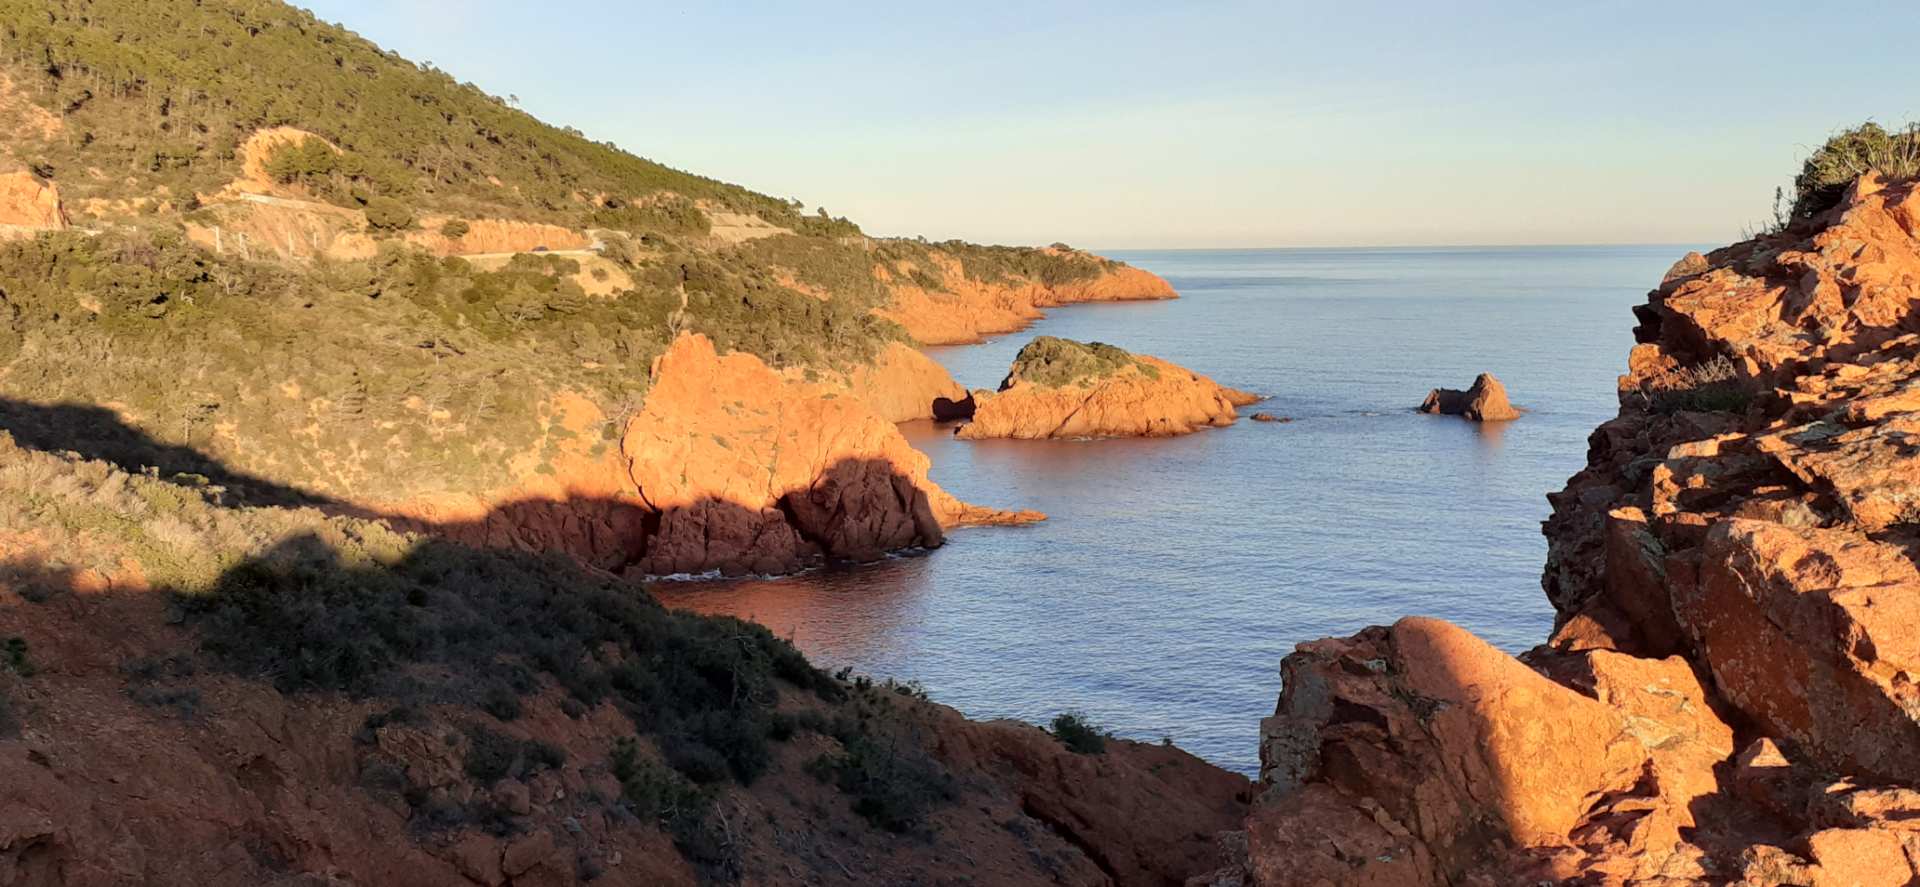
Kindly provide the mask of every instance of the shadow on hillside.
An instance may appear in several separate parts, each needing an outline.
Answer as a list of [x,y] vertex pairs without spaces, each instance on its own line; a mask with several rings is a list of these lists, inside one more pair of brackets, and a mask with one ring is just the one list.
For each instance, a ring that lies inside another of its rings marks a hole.
[[86,459],[109,463],[129,473],[154,473],[167,480],[180,475],[199,476],[208,483],[222,487],[246,504],[325,508],[331,512],[371,517],[367,512],[331,498],[235,469],[191,447],[165,443],[124,422],[114,411],[96,405],[73,402],[41,404],[0,397],[0,430],[11,434],[16,444],[24,448],[56,453],[73,452]]
[[404,514],[378,511],[241,471],[191,447],[162,443],[103,407],[73,403],[42,405],[0,398],[0,427],[19,447],[108,463],[124,471],[201,489],[221,487],[212,498],[220,505],[314,507],[326,514],[382,521],[394,529],[439,538],[473,548],[570,555],[583,565],[605,572],[701,573],[716,569],[731,574],[784,572],[819,563],[872,561],[899,549],[937,547],[945,540],[925,490],[881,459],[846,459],[828,468],[812,488],[794,492],[763,511],[721,499],[706,499],[658,512],[636,497],[529,498],[502,503],[474,518],[435,521]]
[[[750,783],[773,765],[775,744],[791,738],[796,727],[774,713],[782,698],[805,692],[833,704],[848,695],[840,682],[811,666],[792,645],[752,622],[667,610],[634,585],[587,570],[566,557],[476,548],[429,537],[401,552],[362,549],[352,535],[330,542],[313,532],[296,534],[190,588],[87,590],[85,606],[67,606],[63,596],[78,591],[70,573],[25,562],[0,562],[0,634],[17,639],[39,673],[69,681],[104,675],[124,682],[126,696],[163,720],[187,718],[217,737],[240,723],[250,736],[269,699],[206,692],[206,673],[224,673],[269,684],[282,694],[335,693],[375,703],[364,722],[344,719],[302,750],[340,749],[351,733],[359,771],[393,775],[358,783],[427,831],[510,821],[486,801],[488,785],[544,769],[618,758],[619,744],[595,729],[571,730],[549,708],[577,719],[608,705],[651,747],[641,771],[692,796],[694,787]],[[373,731],[386,725],[433,730],[450,748],[433,760],[476,800],[450,802],[395,770]],[[676,844],[696,866],[727,865],[703,808],[670,827]],[[42,704],[21,704],[11,716],[31,729],[59,730]],[[26,588],[57,589],[51,596],[28,596]],[[6,649],[0,649],[0,678],[6,678]]]

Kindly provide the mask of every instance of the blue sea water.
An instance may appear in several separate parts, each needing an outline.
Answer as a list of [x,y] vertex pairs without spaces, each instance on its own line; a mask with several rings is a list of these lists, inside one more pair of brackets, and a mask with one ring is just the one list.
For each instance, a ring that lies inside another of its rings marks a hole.
[[[1131,739],[1167,738],[1220,765],[1251,774],[1257,767],[1257,724],[1276,704],[1280,659],[1298,643],[1420,613],[1449,619],[1516,653],[1543,640],[1553,616],[1537,585],[1547,549],[1538,527],[1549,511],[1544,497],[1584,464],[1588,432],[1615,412],[1614,385],[1631,344],[1631,311],[1687,246],[1229,250],[1117,252],[1112,255],[1165,276],[1182,294],[1178,301],[1059,308],[1030,330],[978,345],[931,351],[967,387],[996,387],[1018,349],[1038,333],[1105,342],[1161,357],[1271,399],[1253,408],[1296,419],[1283,425],[1248,422],[1172,440],[961,441],[931,422],[902,427],[933,460],[933,478],[967,502],[1044,510],[1052,519],[1034,527],[960,530],[937,552],[781,579],[670,585],[656,590],[671,605],[754,618],[794,641],[819,664],[924,684],[934,698],[974,716],[1044,721],[1071,708]],[[1496,373],[1526,415],[1516,422],[1484,426],[1413,411],[1431,386],[1464,387],[1481,371]]]

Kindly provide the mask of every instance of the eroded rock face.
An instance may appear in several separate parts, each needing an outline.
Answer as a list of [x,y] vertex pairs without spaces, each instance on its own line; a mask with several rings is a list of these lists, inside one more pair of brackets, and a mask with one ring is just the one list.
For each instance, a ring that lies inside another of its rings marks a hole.
[[642,410],[627,427],[621,448],[635,490],[658,519],[640,567],[651,574],[788,571],[822,557],[868,560],[894,549],[940,546],[946,527],[1037,520],[1041,515],[980,509],[959,502],[927,478],[928,458],[907,444],[894,426],[855,397],[842,396],[830,386],[788,380],[748,353],[719,354],[704,336],[686,335],[655,363],[653,387]]
[[58,190],[53,184],[42,181],[29,172],[23,170],[0,174],[0,233],[31,233],[36,231],[64,229],[68,223],[67,216],[62,206]]
[[1442,388],[1431,390],[1419,408],[1424,413],[1461,416],[1472,421],[1505,421],[1518,418],[1520,414],[1510,405],[1504,385],[1491,374],[1481,373],[1467,390],[1446,389]]
[[1041,336],[1023,350],[997,393],[975,392],[971,420],[957,430],[957,436],[968,439],[1005,438],[1030,439],[1101,437],[1167,437],[1230,424],[1237,418],[1236,407],[1259,401],[1259,396],[1222,387],[1210,379],[1155,357],[1136,355],[1097,342],[1090,345]]
[[1411,618],[1352,637],[1305,644],[1283,664],[1285,687],[1276,715],[1262,724],[1263,791],[1249,820],[1249,865],[1256,884],[1408,884],[1507,883],[1506,877],[1560,879],[1620,870],[1661,870],[1679,853],[1680,830],[1694,827],[1690,803],[1714,789],[1713,766],[1732,752],[1732,731],[1706,710],[1702,689],[1683,660],[1636,660],[1598,652],[1561,666],[1584,679],[1586,694],[1552,680],[1456,627],[1438,620]]

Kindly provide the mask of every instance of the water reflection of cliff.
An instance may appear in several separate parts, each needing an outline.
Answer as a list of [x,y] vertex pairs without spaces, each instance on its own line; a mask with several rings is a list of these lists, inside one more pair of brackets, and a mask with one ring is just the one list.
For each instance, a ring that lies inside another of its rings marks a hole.
[[836,666],[894,658],[922,622],[931,584],[930,559],[919,555],[901,555],[873,564],[826,568],[791,577],[700,582],[661,582],[650,587],[656,598],[669,607],[707,614],[732,615],[762,624],[781,637],[789,639],[823,665]]

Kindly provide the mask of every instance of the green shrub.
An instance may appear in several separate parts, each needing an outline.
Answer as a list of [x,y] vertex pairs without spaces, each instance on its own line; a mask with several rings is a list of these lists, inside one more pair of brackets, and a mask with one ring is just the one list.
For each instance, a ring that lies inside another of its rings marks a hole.
[[830,781],[852,798],[854,811],[874,825],[892,833],[905,833],[920,829],[933,805],[951,800],[956,793],[951,776],[917,744],[896,733],[862,723],[857,729],[843,725],[835,732],[843,747],[839,753],[822,756],[810,765],[816,776]]
[[1793,219],[1807,219],[1836,205],[1848,187],[1863,174],[1872,171],[1894,180],[1920,176],[1920,124],[1911,124],[1897,132],[1890,132],[1875,123],[1869,122],[1833,136],[1807,159],[1795,181],[1796,196],[1792,211]]
[[623,800],[636,817],[662,827],[681,851],[696,861],[709,866],[731,862],[731,849],[711,821],[713,793],[690,782],[678,772],[641,757],[636,739],[624,738],[617,742],[611,753],[610,771],[621,785]]
[[1085,715],[1074,712],[1066,712],[1055,717],[1051,724],[1050,732],[1071,751],[1077,754],[1090,755],[1104,754],[1110,735],[1091,722]]
[[443,223],[439,230],[440,235],[450,240],[458,240],[465,237],[471,230],[469,223],[462,219],[454,218]]
[[20,637],[9,637],[0,648],[0,665],[4,665],[13,672],[22,677],[33,677],[38,671],[29,656],[27,640]]
[[375,229],[387,231],[401,230],[411,226],[413,219],[412,210],[405,204],[394,198],[383,196],[373,196],[366,202],[365,211],[369,226]]

